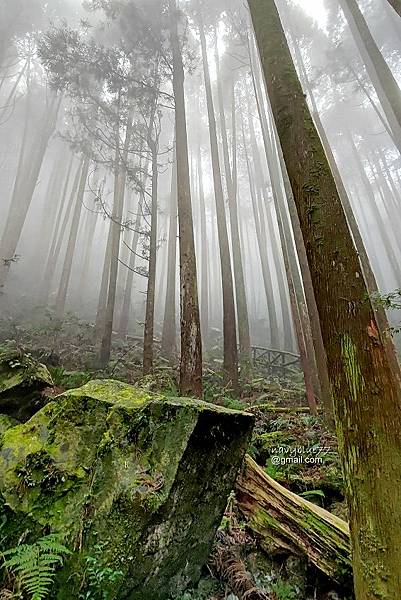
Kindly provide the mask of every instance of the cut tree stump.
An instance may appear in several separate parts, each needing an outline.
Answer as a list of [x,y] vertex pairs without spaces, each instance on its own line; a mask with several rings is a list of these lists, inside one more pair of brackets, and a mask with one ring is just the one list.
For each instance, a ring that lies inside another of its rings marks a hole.
[[256,534],[263,549],[270,554],[288,553],[307,556],[318,569],[338,583],[343,583],[351,578],[350,537],[347,523],[324,509],[300,497],[282,486],[266,474],[248,454],[244,463],[243,469],[237,481],[236,492],[239,509],[246,518],[248,527]]

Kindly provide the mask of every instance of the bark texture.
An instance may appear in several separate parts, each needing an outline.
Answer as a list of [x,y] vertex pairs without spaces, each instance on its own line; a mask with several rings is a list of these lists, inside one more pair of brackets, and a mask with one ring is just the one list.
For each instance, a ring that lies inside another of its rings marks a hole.
[[399,568],[399,544],[401,537],[401,440],[399,434],[401,427],[400,386],[389,362],[384,344],[377,327],[374,312],[367,298],[368,293],[358,256],[348,226],[340,198],[321,143],[308,109],[305,97],[295,71],[277,9],[273,0],[248,0],[273,113],[303,233],[328,361],[334,401],[335,416],[349,508],[354,567],[355,594],[358,600],[398,600],[401,596],[401,572]]
[[181,350],[180,373],[180,390],[183,395],[191,395],[200,396],[202,392],[202,347],[197,284],[197,276],[192,211],[188,154],[188,146],[184,89],[184,72],[178,32],[178,17],[176,0],[170,0],[169,4],[170,18],[170,36],[173,58],[173,85],[175,104],[176,151],[177,163],[177,195],[180,247],[180,293],[181,315]]

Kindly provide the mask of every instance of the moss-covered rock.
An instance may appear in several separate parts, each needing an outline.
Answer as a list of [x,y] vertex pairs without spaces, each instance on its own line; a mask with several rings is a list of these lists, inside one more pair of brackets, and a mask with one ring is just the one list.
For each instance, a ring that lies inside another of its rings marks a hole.
[[0,411],[21,421],[26,421],[45,404],[45,400],[41,393],[46,387],[53,385],[52,379],[50,374],[46,367],[27,354],[23,354],[17,351],[0,352]]
[[19,422],[15,419],[7,415],[1,414],[0,415],[0,435],[2,434],[9,429],[19,424]]
[[108,380],[91,382],[81,388],[66,392],[44,407],[26,423],[4,431],[0,456],[0,491],[7,510],[7,523],[3,529],[8,547],[14,545],[21,534],[29,530],[31,538],[48,531],[64,533],[67,545],[76,552],[57,576],[56,600],[78,599],[88,580],[87,571],[88,557],[101,553],[99,566],[123,573],[123,577],[109,584],[109,598],[155,600],[166,598],[198,580],[223,514],[227,498],[232,488],[248,442],[253,423],[253,416],[189,399],[164,399],[120,382]]

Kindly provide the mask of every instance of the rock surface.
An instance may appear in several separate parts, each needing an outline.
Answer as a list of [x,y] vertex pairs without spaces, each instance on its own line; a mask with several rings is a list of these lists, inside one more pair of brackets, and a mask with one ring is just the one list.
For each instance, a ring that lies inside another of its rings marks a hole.
[[21,421],[26,421],[42,407],[44,403],[44,399],[41,394],[42,390],[49,386],[53,385],[52,379],[50,374],[46,367],[34,359],[29,355],[24,355],[18,351],[0,352],[0,412],[8,415]]
[[62,533],[69,548],[76,551],[58,575],[54,599],[63,600],[81,598],[87,584],[87,558],[96,555],[99,569],[104,566],[123,575],[105,584],[110,599],[162,600],[196,582],[205,563],[244,455],[253,425],[253,416],[190,399],[157,397],[119,381],[92,381],[81,388],[64,393],[37,413],[26,423],[3,432],[0,459],[0,488],[3,506],[4,532],[8,548],[15,545],[22,533],[29,531],[28,542],[49,531]]

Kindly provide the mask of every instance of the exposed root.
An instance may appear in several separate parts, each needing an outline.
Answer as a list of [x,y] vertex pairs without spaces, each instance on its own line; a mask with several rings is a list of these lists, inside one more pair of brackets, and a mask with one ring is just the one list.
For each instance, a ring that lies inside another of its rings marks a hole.
[[269,595],[264,591],[257,587],[246,567],[244,563],[231,545],[230,537],[220,532],[219,536],[221,541],[217,546],[209,564],[216,577],[228,585],[230,591],[236,595],[241,600],[276,600],[275,596]]

